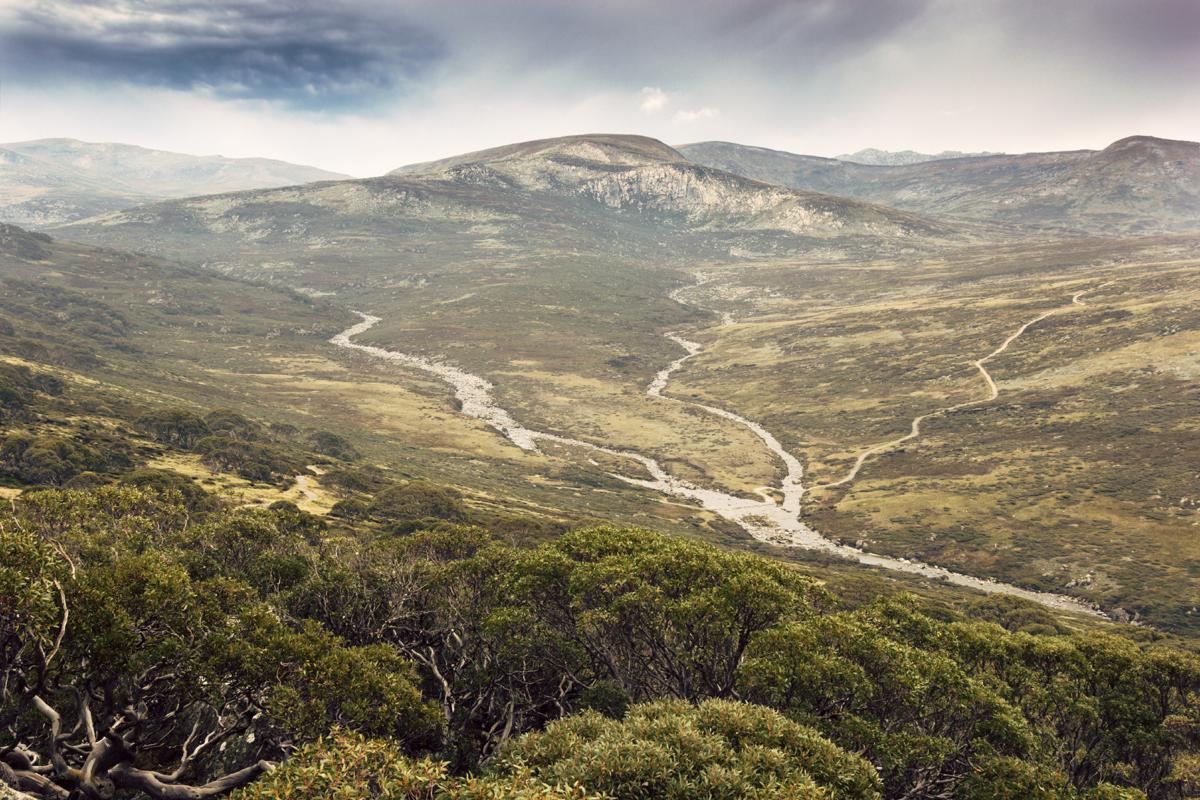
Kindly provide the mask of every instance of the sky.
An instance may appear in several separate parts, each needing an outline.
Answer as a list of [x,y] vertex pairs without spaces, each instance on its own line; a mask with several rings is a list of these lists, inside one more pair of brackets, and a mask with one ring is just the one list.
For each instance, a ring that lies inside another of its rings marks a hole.
[[52,137],[122,142],[187,153],[273,157],[361,176],[380,174],[398,166],[517,141],[588,132],[639,133],[675,144],[716,139],[816,155],[834,155],[864,148],[1020,152],[1101,147],[1132,133],[1200,140],[1200,0],[203,0],[0,0],[0,143]]

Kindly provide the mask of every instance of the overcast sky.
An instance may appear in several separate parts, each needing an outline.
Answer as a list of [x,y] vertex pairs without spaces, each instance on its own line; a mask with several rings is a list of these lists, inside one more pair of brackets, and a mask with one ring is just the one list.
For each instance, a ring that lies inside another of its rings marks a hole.
[[514,141],[583,132],[629,132],[654,136],[673,144],[718,139],[828,156],[862,148],[1007,151],[1096,148],[1133,133],[1200,140],[1200,0],[280,0],[0,0],[0,142],[55,136],[125,142],[182,152],[275,157],[360,175],[378,174],[397,166]]

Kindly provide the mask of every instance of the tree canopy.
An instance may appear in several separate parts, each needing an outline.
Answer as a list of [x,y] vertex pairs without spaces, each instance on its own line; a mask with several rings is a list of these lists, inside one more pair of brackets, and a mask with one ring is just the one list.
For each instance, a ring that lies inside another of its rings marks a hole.
[[[993,622],[931,613],[919,600],[901,595],[848,606],[819,582],[781,563],[634,528],[590,527],[529,547],[452,520],[432,519],[400,534],[387,522],[316,517],[287,502],[241,510],[184,497],[179,487],[151,475],[122,485],[27,492],[0,515],[0,781],[13,795],[43,798],[203,798],[239,790],[239,797],[522,798],[1041,798],[1045,800],[1179,799],[1196,788],[1200,724],[1200,660],[1188,651],[1094,630],[1011,631]],[[419,483],[415,492],[386,490],[374,505],[405,509],[412,499],[458,499]]]

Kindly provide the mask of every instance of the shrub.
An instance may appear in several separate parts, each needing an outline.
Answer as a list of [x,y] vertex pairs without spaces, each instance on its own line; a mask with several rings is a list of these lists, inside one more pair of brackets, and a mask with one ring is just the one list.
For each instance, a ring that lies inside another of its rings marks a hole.
[[215,510],[218,504],[216,498],[209,494],[190,477],[167,470],[148,468],[143,468],[129,472],[121,477],[121,483],[131,486],[155,489],[161,492],[178,491],[189,510],[194,512]]
[[879,798],[880,783],[869,763],[841,749],[810,728],[805,728],[764,707],[712,699],[697,706],[678,701],[663,701],[631,707],[623,722],[588,712],[550,724],[544,732],[528,734],[505,747],[488,770],[488,775],[519,774],[525,767],[538,779],[557,785],[575,784],[617,800],[690,800],[694,798],[825,798],[843,800]]
[[463,521],[466,517],[466,510],[459,493],[453,489],[424,481],[412,481],[405,484],[388,488],[376,495],[370,505],[371,514],[379,519],[390,522],[409,522],[427,519],[451,521]]
[[361,469],[341,467],[327,470],[321,477],[322,484],[348,492],[372,493],[387,486],[387,480],[380,475],[377,470],[371,468]]
[[103,471],[112,465],[127,466],[129,462],[123,450],[115,448],[105,453],[87,445],[59,436],[14,432],[0,441],[0,474],[7,474],[25,483],[45,485],[62,485],[72,478],[84,472]]
[[215,410],[205,416],[204,421],[212,433],[247,441],[252,441],[261,438],[263,429],[261,425],[236,412],[229,410]]
[[217,470],[231,471],[250,481],[272,482],[297,473],[304,468],[302,460],[274,446],[213,434],[198,441],[195,447],[205,465]]
[[358,458],[358,454],[349,441],[338,435],[327,431],[315,431],[309,437],[309,442],[314,452],[348,461]]
[[577,787],[561,788],[550,787],[521,772],[506,777],[456,778],[449,776],[445,764],[428,758],[416,759],[408,757],[390,741],[368,738],[339,729],[301,750],[286,764],[232,795],[231,800],[586,800],[590,797]]
[[358,520],[365,519],[370,513],[369,505],[365,501],[355,498],[348,498],[335,503],[330,510],[329,515],[335,517],[350,520]]
[[144,413],[135,420],[136,427],[156,441],[171,446],[184,449],[191,449],[199,441],[210,433],[210,429],[206,422],[196,414],[180,409],[168,409]]

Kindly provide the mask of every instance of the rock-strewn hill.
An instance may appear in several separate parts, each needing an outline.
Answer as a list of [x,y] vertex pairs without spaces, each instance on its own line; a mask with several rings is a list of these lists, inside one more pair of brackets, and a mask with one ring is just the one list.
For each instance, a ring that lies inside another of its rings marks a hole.
[[0,146],[0,220],[23,225],[48,226],[131,207],[156,200],[347,178],[341,174],[271,159],[186,155],[123,144],[83,142],[69,139],[45,139]]
[[906,236],[939,232],[935,224],[892,210],[772,185],[694,163],[661,142],[646,137],[599,134],[533,141],[401,168],[391,174],[435,181],[478,184],[586,198],[612,209],[655,215],[672,215],[685,225],[715,229],[773,229],[798,235],[826,237],[853,234]]
[[718,142],[682,146],[679,151],[694,161],[770,183],[852,197],[932,216],[1001,224],[1022,230],[1122,234],[1200,231],[1200,143],[1136,136],[1120,140],[1101,151],[1078,151],[966,157],[895,166],[875,166]]

